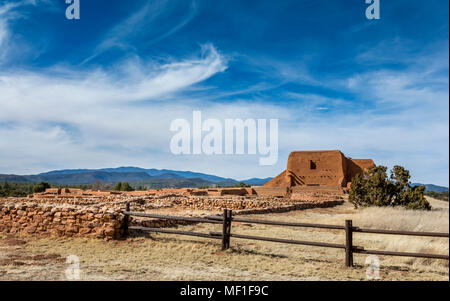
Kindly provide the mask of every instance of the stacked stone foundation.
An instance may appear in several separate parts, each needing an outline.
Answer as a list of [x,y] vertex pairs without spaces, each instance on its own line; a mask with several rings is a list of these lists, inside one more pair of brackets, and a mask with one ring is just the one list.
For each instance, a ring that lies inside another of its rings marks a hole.
[[4,201],[0,201],[0,232],[19,234],[44,235],[74,237],[83,237],[102,238],[107,240],[121,238],[123,231],[123,214],[104,208],[54,204],[42,204],[29,202],[23,203],[19,203]]

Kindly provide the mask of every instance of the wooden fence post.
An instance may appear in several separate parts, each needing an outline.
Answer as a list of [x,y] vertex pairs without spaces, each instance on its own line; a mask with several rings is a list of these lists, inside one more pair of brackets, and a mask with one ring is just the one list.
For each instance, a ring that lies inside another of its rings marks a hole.
[[352,231],[353,229],[352,224],[352,220],[346,220],[345,223],[346,242],[345,251],[345,263],[346,267],[352,267],[353,265],[353,238]]
[[230,242],[231,232],[232,214],[232,210],[228,210],[227,219],[227,235],[226,242],[227,246],[226,247],[227,249],[230,248]]
[[[129,215],[125,214],[123,222],[123,236],[126,237],[129,235]],[[129,212],[130,210],[130,203],[128,202],[126,202],[126,209],[125,211]]]
[[223,214],[223,221],[222,238],[222,250],[226,250],[227,248],[227,241],[228,219],[228,209],[224,209]]

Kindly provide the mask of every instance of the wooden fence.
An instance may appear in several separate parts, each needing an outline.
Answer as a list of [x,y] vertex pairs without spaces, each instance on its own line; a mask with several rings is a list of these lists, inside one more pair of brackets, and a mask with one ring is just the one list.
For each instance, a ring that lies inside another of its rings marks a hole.
[[[227,250],[230,246],[230,237],[234,238],[265,241],[292,244],[344,249],[345,251],[345,265],[349,267],[353,266],[353,253],[381,255],[415,257],[441,259],[449,260],[449,255],[420,253],[401,252],[374,250],[367,250],[360,246],[353,246],[353,233],[369,233],[393,235],[400,235],[449,238],[449,233],[426,232],[400,231],[396,230],[368,229],[356,227],[352,225],[352,220],[346,220],[344,225],[310,224],[312,223],[296,223],[276,221],[249,219],[233,217],[231,210],[225,209],[222,216],[209,216],[205,218],[200,218],[151,214],[136,212],[131,212],[129,203],[126,203],[126,210],[122,212],[125,216],[124,227],[125,236],[129,234],[129,230],[135,230],[194,236],[222,240],[222,250]],[[238,222],[279,226],[296,227],[304,227],[324,229],[345,230],[345,244],[339,244],[320,242],[294,240],[255,236],[246,235],[231,233],[231,226],[233,221]],[[218,232],[202,233],[169,229],[134,226],[129,226],[129,216],[135,216],[170,220],[185,221],[196,223],[203,223],[222,224],[222,233]]]

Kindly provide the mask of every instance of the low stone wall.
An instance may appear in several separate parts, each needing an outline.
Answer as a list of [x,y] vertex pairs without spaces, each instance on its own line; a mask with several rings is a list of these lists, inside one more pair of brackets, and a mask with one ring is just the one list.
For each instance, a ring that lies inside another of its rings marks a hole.
[[319,201],[297,202],[293,203],[281,204],[279,206],[273,207],[253,209],[246,209],[240,210],[233,212],[233,215],[257,214],[280,213],[287,212],[295,210],[302,210],[316,208],[323,208],[332,207],[343,204],[345,200],[328,200],[324,201]]
[[310,204],[314,206],[321,202],[342,199],[338,196],[324,195],[319,196],[314,195],[301,195],[305,197],[300,199],[292,198],[283,198],[271,196],[195,196],[189,196],[177,194],[167,194],[165,195],[146,196],[140,197],[118,196],[114,198],[109,197],[100,199],[94,198],[89,198],[75,199],[62,197],[53,199],[16,199],[15,202],[34,202],[42,204],[60,204],[81,205],[91,207],[105,206],[110,209],[119,212],[125,208],[126,202],[130,202],[133,211],[138,211],[142,212],[147,210],[165,208],[182,208],[194,210],[220,211],[224,209],[240,210],[255,209],[263,209],[284,207],[297,204],[297,206],[307,206],[304,204]]
[[286,187],[271,187],[262,186],[258,187],[253,187],[253,188],[257,195],[274,196],[283,197],[287,197],[285,196],[289,195],[289,189]]
[[195,188],[158,189],[154,189],[142,191],[125,191],[103,190],[86,190],[84,191],[80,189],[70,188],[48,188],[44,192],[36,193],[28,195],[28,198],[37,200],[42,199],[55,199],[64,198],[68,199],[93,198],[124,197],[142,197],[160,195],[174,194],[187,196],[200,195],[216,196],[235,195],[243,196],[246,195],[255,195],[256,191],[252,188],[209,188],[205,189]]
[[246,209],[267,208],[279,206],[284,203],[289,202],[289,200],[281,201],[280,200],[276,201],[268,198],[256,198],[252,199],[248,198],[242,198],[236,197],[232,198],[228,197],[192,197],[188,198],[178,198],[173,201],[173,204],[176,206],[183,207],[191,209],[200,210],[219,210],[226,209],[239,210]]
[[48,204],[26,203],[0,202],[0,232],[31,234],[42,234],[56,236],[78,236],[98,238],[102,238],[107,240],[119,238],[122,234],[123,219],[124,215],[106,208],[73,206],[67,205],[54,205]]
[[343,195],[341,194],[328,193],[314,192],[295,192],[291,194],[290,199],[293,201],[312,201],[335,200],[343,200]]

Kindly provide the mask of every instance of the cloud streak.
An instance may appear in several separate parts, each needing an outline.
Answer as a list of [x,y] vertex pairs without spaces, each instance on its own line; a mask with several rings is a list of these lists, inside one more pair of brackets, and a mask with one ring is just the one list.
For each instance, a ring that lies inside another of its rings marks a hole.
[[[175,33],[189,23],[195,16],[197,12],[197,6],[196,1],[192,0],[181,3],[187,4],[186,11],[181,18],[176,18],[176,24],[172,25],[172,20],[168,21],[170,12],[173,8],[172,6],[178,7],[178,3],[170,5],[172,3],[167,0],[158,0],[156,1],[148,2],[136,12],[109,30],[103,39],[95,49],[93,54],[84,60],[81,65],[85,64],[92,60],[111,48],[118,48],[127,51],[135,52],[136,48],[133,45],[133,41],[146,29],[145,35],[148,39],[145,44],[147,46],[162,40]],[[148,33],[148,28],[152,29]],[[165,28],[161,31],[159,28]],[[168,28],[167,24],[171,24]]]
[[[217,51],[212,44],[203,46],[203,57],[185,60],[146,68],[145,64],[141,65],[137,62],[129,61],[107,70],[102,69],[86,72],[80,72],[68,69],[57,68],[53,70],[48,70],[47,74],[16,70],[14,71],[0,72],[0,90],[8,106],[16,108],[37,105],[45,106],[45,104],[58,105],[64,104],[69,105],[86,105],[94,103],[103,104],[122,102],[143,101],[153,100],[159,97],[167,96],[203,81],[227,69],[226,60]],[[7,119],[10,112],[3,111],[0,116]]]

